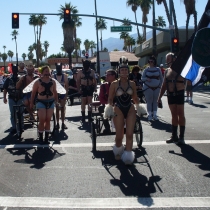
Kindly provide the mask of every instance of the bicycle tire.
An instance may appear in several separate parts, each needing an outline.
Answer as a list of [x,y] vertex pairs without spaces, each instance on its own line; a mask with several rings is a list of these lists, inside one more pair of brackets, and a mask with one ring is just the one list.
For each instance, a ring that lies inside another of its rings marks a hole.
[[142,147],[143,139],[143,131],[141,121],[139,116],[137,116],[134,130],[136,140],[138,148],[141,148]]
[[95,152],[96,150],[96,135],[95,126],[94,122],[91,122],[91,132],[92,146],[92,151]]

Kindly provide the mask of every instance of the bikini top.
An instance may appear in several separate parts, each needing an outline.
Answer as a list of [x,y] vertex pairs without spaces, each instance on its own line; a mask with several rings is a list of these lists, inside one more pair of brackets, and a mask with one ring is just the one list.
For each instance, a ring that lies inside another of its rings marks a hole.
[[45,94],[48,98],[48,96],[52,96],[53,94],[50,89],[53,84],[52,80],[51,78],[49,83],[47,83],[43,82],[40,78],[39,81],[41,84],[41,85],[46,89],[38,94],[41,96],[45,96]]
[[118,97],[124,95],[124,96],[127,95],[131,96],[133,94],[133,90],[128,79],[128,86],[125,91],[121,86],[121,82],[119,79],[119,85],[116,91],[116,97]]

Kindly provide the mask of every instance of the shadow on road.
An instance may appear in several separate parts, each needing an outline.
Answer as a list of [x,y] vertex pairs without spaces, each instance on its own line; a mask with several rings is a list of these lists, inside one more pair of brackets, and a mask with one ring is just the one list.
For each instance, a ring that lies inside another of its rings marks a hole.
[[[158,184],[157,183],[162,179],[158,176],[153,174],[153,172],[148,160],[147,161],[146,155],[145,157],[146,153],[145,147],[140,149],[136,149],[134,150],[135,154],[135,158],[134,163],[136,165],[127,166],[120,160],[115,160],[114,156],[112,151],[99,151],[93,152],[93,158],[100,158],[101,160],[102,165],[112,178],[110,181],[111,184],[120,188],[124,195],[128,196],[145,197],[147,198],[147,202],[145,202],[141,199],[138,199],[139,202],[146,206],[150,206],[153,204],[153,200],[151,197],[151,193],[155,193],[157,191],[156,188],[162,192],[162,191]],[[137,170],[137,164],[141,164],[148,167],[151,173],[151,177],[148,178],[142,174]],[[115,167],[119,170],[120,174],[120,176],[119,177],[115,177],[111,172],[111,168],[112,168]],[[136,158],[142,157],[144,160],[139,162]]]
[[198,108],[208,108],[208,107],[204,105],[198,104],[193,103],[193,104],[190,105]]
[[65,155],[65,153],[60,153],[56,150],[51,147],[37,147],[39,148],[27,149],[8,149],[6,150],[12,154],[12,155],[16,155],[19,156],[23,155],[26,157],[23,159],[19,159],[14,161],[14,162],[24,164],[28,164],[32,165],[29,167],[32,168],[41,169],[42,168],[47,164],[45,163],[53,160],[61,156]]
[[49,141],[52,141],[56,144],[60,144],[61,141],[65,141],[68,140],[68,136],[65,131],[66,130],[56,130],[53,135],[50,136]]
[[[210,172],[210,158],[207,156],[203,154],[194,148],[193,146],[189,145],[185,144],[187,145],[184,145],[180,146],[181,150],[181,154],[179,153],[175,153],[174,151],[170,151],[171,154],[174,154],[182,157],[187,159],[188,161],[196,164],[196,166],[202,170]],[[203,175],[210,178],[210,173]]]

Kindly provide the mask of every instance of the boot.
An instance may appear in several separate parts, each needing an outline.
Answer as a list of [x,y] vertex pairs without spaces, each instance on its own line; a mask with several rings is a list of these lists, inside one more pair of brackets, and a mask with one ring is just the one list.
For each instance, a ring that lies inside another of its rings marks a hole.
[[104,119],[103,122],[105,129],[103,131],[104,134],[108,134],[111,133],[110,127],[108,119]]
[[44,143],[43,138],[43,132],[40,132],[39,130],[39,140],[40,144],[43,144]]
[[50,144],[49,140],[48,142],[50,132],[49,131],[45,131],[45,138],[44,143],[46,144]]
[[178,126],[176,126],[172,125],[172,135],[168,140],[167,138],[166,143],[174,143],[178,142],[177,130]]
[[184,137],[185,130],[185,126],[179,126],[180,128],[180,132],[179,139],[177,143],[179,145],[184,145],[185,144]]
[[91,122],[93,121],[92,115],[92,111],[88,111],[88,121]]
[[82,117],[82,122],[85,122],[85,111],[81,111]]

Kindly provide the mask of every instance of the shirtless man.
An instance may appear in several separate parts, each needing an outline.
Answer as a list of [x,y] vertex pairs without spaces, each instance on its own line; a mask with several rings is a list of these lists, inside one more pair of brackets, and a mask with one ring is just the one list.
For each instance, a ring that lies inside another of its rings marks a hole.
[[90,69],[90,64],[92,63],[88,60],[82,60],[83,64],[83,69],[77,73],[77,88],[79,93],[80,91],[82,97],[81,104],[82,122],[85,122],[85,109],[86,103],[88,106],[88,120],[91,121],[92,119],[92,108],[91,108],[93,93],[95,91],[97,91],[97,83],[95,78],[95,74],[94,70]]
[[56,74],[53,75],[53,76],[66,90],[66,94],[58,94],[59,105],[56,106],[56,120],[57,122],[56,129],[58,129],[60,128],[59,121],[60,115],[60,110],[61,112],[62,129],[67,129],[67,127],[64,122],[65,118],[66,102],[68,91],[68,79],[66,74],[62,73],[62,62],[61,64],[57,64],[56,62]]
[[[167,93],[168,103],[171,113],[172,117],[172,135],[170,139],[166,140],[166,143],[176,143],[179,145],[185,144],[184,138],[185,128],[185,124],[184,103],[184,97],[185,87],[184,78],[179,75],[174,71],[170,68],[175,58],[173,53],[168,53],[166,56],[166,61],[169,68],[167,70],[166,68],[164,79],[159,96],[158,101],[160,104],[161,102],[161,98],[167,89]],[[180,129],[179,137],[178,139],[177,131],[178,125]]]
[[[21,77],[19,81],[18,81],[16,85],[16,89],[18,89],[22,90],[27,86],[34,80],[40,76],[34,74],[34,67],[32,63],[30,63],[27,67],[27,74]],[[30,116],[30,120],[33,121],[34,121],[33,113],[33,109],[30,109],[31,92],[24,94],[23,98],[23,102],[26,107],[26,109],[28,112]]]

